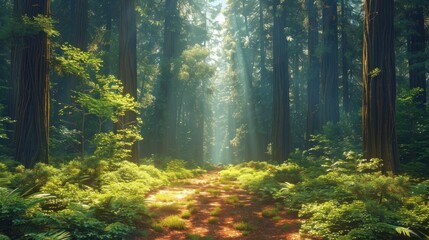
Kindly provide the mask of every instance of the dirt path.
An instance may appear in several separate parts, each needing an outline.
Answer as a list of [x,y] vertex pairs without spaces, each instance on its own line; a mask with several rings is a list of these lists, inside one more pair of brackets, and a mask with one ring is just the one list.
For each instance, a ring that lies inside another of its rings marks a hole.
[[224,181],[220,179],[218,172],[214,171],[195,179],[188,180],[149,195],[146,201],[156,222],[145,239],[158,240],[176,240],[189,239],[194,240],[203,239],[207,240],[230,239],[243,239],[260,240],[301,239],[298,234],[299,220],[291,216],[288,216],[286,212],[273,204],[265,203],[256,196],[238,188],[237,183]]

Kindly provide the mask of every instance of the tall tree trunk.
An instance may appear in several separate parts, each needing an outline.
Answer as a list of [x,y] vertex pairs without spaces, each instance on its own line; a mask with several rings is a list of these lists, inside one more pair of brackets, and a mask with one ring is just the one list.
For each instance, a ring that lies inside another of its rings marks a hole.
[[409,21],[412,22],[411,27],[411,32],[407,39],[408,51],[409,72],[410,82],[410,89],[419,88],[423,91],[415,97],[414,102],[418,104],[419,107],[424,108],[426,104],[427,99],[426,94],[426,71],[425,64],[427,57],[425,50],[426,44],[425,32],[424,17],[424,7],[411,2],[412,6],[408,15],[409,17]]
[[321,60],[321,102],[322,106],[321,113],[321,119],[323,124],[330,122],[335,123],[339,121],[338,83],[338,41],[337,18],[337,0],[322,0],[323,28],[323,46]]
[[[7,112],[8,116],[12,119],[16,119],[16,111],[17,97],[17,93],[21,71],[22,57],[22,52],[24,48],[23,45],[23,37],[14,37],[11,46],[11,55],[10,76],[8,85],[9,89],[9,99],[7,107]],[[14,0],[13,14],[15,19],[21,18],[22,14],[18,8],[19,5],[18,0]],[[14,139],[14,132],[10,131],[8,134],[9,139]],[[10,124],[11,129],[15,128],[15,123]],[[12,146],[14,143],[12,140]]]
[[364,0],[364,7],[365,12],[364,29],[363,56],[363,95],[362,116],[363,138],[364,155],[365,159],[378,158],[382,159],[384,164],[381,171],[385,172],[390,171],[395,172],[399,162],[398,157],[396,132],[395,121],[395,110],[396,90],[395,67],[394,36],[394,0]]
[[[260,49],[259,48],[260,59],[259,65],[260,71],[260,85],[258,97],[260,99],[259,108],[259,112],[255,113],[261,116],[265,115],[270,116],[271,107],[269,101],[266,101],[263,96],[268,92],[272,91],[271,80],[267,70],[266,61],[267,55],[266,36],[264,16],[264,8],[267,8],[265,0],[259,0],[259,39]],[[266,130],[272,121],[268,118],[264,118],[260,118],[259,124],[262,126],[266,126],[265,128],[261,128],[261,130],[264,129],[257,138],[260,139],[259,144],[261,148],[260,153],[261,154],[260,159],[266,159],[266,149],[269,144],[271,140],[270,131]],[[271,93],[268,94],[271,95]]]
[[[124,94],[129,94],[135,99],[137,99],[137,61],[136,63],[137,55],[136,42],[137,34],[135,0],[121,0],[120,3],[119,44],[119,78],[122,82],[124,87]],[[126,128],[138,125],[137,120],[137,113],[131,111],[127,111],[122,119],[122,128]],[[137,163],[138,163],[138,142],[135,142],[131,149],[131,161]]]
[[105,52],[103,58],[103,68],[102,72],[106,75],[108,75],[111,73],[110,66],[111,66],[110,61],[111,41],[112,43],[111,35],[112,37],[112,19],[113,17],[111,4],[110,0],[104,0],[102,5],[104,14],[104,21],[106,32],[104,36],[103,51]]
[[264,0],[259,0],[259,32],[260,52],[260,78],[261,84],[263,87],[266,83],[267,85],[268,79],[266,65],[266,35],[264,25],[264,16],[263,12],[264,8]]
[[165,156],[170,156],[174,155],[176,151],[177,119],[177,111],[178,107],[177,102],[177,79],[172,70],[174,59],[178,57],[179,53],[178,49],[178,45],[180,30],[180,23],[177,0],[166,0],[165,3],[164,39],[163,46],[163,54],[161,64],[160,90],[155,109],[155,117],[159,120],[156,128],[156,132],[159,137],[157,151],[158,154]]
[[319,39],[317,17],[318,16],[317,11],[315,7],[315,0],[306,0],[306,6],[308,14],[309,23],[308,36],[308,55],[309,59],[308,82],[308,99],[307,122],[307,126],[306,137],[307,143],[310,138],[310,136],[316,133],[320,128],[320,88],[320,60],[317,53]]
[[349,88],[349,77],[348,73],[349,69],[348,58],[347,53],[348,55],[348,46],[346,28],[347,24],[346,7],[345,0],[341,0],[341,39],[342,59],[341,57],[342,65],[342,74],[343,96],[343,101],[344,109],[345,113],[350,113],[351,109],[350,97]]
[[[87,46],[88,16],[88,0],[74,0],[70,1],[71,15],[72,17],[67,21],[70,25],[70,29],[66,35],[66,40],[72,45],[82,50],[82,51],[86,51]],[[77,81],[73,77],[69,76],[63,79],[60,83],[60,88],[61,94],[59,94],[59,101],[64,105],[70,105],[72,101],[71,95],[73,90],[76,90],[77,85]],[[66,114],[65,119],[67,125],[74,125],[74,122],[76,122],[76,116],[67,116]],[[76,127],[75,125],[70,127]]]
[[274,75],[273,94],[273,115],[272,138],[272,157],[275,162],[281,163],[288,159],[291,151],[291,138],[290,121],[289,88],[289,68],[288,63],[289,59],[288,52],[288,46],[285,34],[286,22],[286,2],[284,1],[281,6],[279,0],[274,0],[274,10],[273,14],[274,18],[273,33],[273,71]]
[[[26,167],[33,167],[37,162],[49,163],[49,61],[50,55],[48,38],[46,32],[40,32],[23,37],[23,49],[17,52],[21,52],[20,72],[18,79],[15,140],[16,146],[15,159],[20,162]],[[22,16],[34,17],[40,15],[50,16],[50,0],[21,0],[15,2],[19,13]]]
[[71,0],[73,16],[71,20],[72,26],[72,35],[70,40],[71,44],[79,48],[85,52],[87,48],[88,32],[87,34],[88,28],[88,0]]

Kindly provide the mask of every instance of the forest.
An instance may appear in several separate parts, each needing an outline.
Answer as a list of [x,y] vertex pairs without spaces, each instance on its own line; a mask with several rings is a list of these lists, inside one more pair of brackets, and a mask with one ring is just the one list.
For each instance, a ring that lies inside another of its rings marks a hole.
[[429,0],[84,0],[0,0],[0,240],[141,240],[291,239],[364,240],[429,239],[429,112],[427,90],[428,72]]

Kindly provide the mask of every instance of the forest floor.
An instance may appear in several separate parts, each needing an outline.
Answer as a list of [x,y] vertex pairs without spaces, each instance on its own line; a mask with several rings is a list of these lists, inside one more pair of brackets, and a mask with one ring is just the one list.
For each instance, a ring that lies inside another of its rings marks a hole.
[[180,240],[185,239],[196,240],[200,239],[211,240],[225,239],[278,240],[283,239],[296,240],[301,239],[298,232],[299,230],[300,220],[275,204],[266,201],[254,194],[238,188],[238,182],[226,181],[221,179],[217,171],[213,171],[196,178],[186,180],[152,193],[146,199],[150,211],[155,221],[145,239],[158,240]]

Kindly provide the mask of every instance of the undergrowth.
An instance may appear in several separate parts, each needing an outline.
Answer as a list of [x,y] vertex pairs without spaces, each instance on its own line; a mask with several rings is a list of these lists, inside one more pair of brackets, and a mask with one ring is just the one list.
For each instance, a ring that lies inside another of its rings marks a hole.
[[10,166],[0,163],[0,225],[0,233],[1,239],[122,239],[130,239],[137,236],[144,236],[152,224],[151,215],[144,200],[149,192],[162,186],[168,185],[177,180],[192,177],[204,171],[200,169],[191,170],[186,168],[183,160],[171,160],[164,169],[158,169],[151,165],[139,165],[125,161],[100,160],[93,158],[85,160],[74,160],[56,167],[39,163],[32,169],[26,169],[21,166]]

